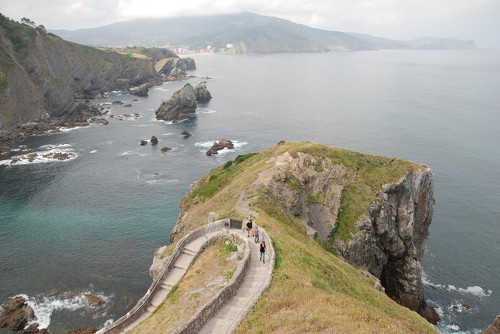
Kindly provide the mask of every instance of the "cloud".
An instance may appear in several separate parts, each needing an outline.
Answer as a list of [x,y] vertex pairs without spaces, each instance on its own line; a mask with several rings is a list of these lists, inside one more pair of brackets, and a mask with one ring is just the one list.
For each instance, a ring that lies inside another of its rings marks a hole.
[[49,29],[75,29],[100,26],[119,21],[123,21],[137,18],[206,15],[249,11],[259,14],[279,17],[317,28],[333,30],[364,33],[398,39],[408,39],[428,35],[439,37],[453,36],[466,39],[476,39],[475,34],[486,40],[492,40],[500,46],[500,37],[493,35],[493,29],[500,31],[498,16],[500,12],[500,1],[496,0],[352,0],[191,0],[187,1],[171,0],[6,0],[0,0],[0,7],[3,14],[17,20],[27,16],[38,24],[43,24]]

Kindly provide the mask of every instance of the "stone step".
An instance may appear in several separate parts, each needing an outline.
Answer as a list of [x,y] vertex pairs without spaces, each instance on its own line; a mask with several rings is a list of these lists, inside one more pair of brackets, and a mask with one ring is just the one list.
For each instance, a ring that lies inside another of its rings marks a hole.
[[147,312],[152,313],[153,313],[156,308],[156,306],[151,305],[147,307]]
[[230,328],[232,321],[215,317],[211,318],[199,332],[199,334],[225,334],[226,332],[221,330],[221,329],[226,328]]
[[198,253],[196,252],[186,248],[183,248],[182,253],[192,256],[194,256]]
[[161,288],[164,289],[169,290],[174,286],[169,283],[165,282],[164,282],[161,284]]

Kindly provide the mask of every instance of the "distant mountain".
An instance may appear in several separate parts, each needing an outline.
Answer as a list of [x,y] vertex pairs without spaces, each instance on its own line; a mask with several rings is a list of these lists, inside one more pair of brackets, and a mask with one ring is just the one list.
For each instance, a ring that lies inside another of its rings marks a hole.
[[364,35],[317,29],[294,23],[287,20],[246,12],[238,14],[231,14],[161,19],[140,19],[116,23],[101,27],[71,31],[65,30],[56,30],[50,31],[65,39],[82,44],[98,46],[122,46],[129,45],[183,47],[191,49],[205,49],[208,45],[215,49],[238,53],[266,53],[344,51],[384,49],[467,49],[476,48],[473,41],[462,41],[454,39],[442,39],[428,38],[404,42]]

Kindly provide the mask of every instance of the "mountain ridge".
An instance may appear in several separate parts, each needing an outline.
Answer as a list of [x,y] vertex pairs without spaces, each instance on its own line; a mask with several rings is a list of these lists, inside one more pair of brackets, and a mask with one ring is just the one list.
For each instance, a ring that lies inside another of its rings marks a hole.
[[372,50],[383,49],[476,49],[474,41],[462,41],[457,39],[428,37],[407,41],[400,41],[363,34],[324,30],[310,27],[280,18],[260,15],[249,12],[234,14],[225,14],[201,16],[186,16],[163,19],[138,19],[115,23],[100,27],[75,30],[50,30],[54,33],[67,40],[83,44],[98,46],[117,46],[130,45],[153,46],[185,47],[195,50],[206,49],[208,45],[220,51],[242,54],[261,53],[310,52],[343,51]]

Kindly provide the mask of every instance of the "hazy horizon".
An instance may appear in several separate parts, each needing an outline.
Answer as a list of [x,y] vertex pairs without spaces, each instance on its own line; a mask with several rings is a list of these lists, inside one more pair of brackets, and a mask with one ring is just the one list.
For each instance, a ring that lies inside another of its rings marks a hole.
[[234,1],[222,0],[194,0],[189,2],[177,2],[161,0],[152,0],[145,2],[137,0],[89,0],[84,2],[75,0],[22,0],[16,1],[0,0],[0,12],[12,19],[20,21],[24,16],[51,30],[73,30],[98,27],[139,18],[169,18],[181,16],[195,16],[238,13],[247,11],[262,15],[282,18],[314,28],[337,31],[365,34],[403,41],[423,37],[454,38],[462,40],[473,40],[479,48],[500,48],[500,36],[494,32],[500,31],[500,0],[480,0],[473,2],[466,0],[442,0],[438,2],[431,0],[387,0],[380,3],[366,0],[339,1],[321,0],[270,0],[238,0]]

